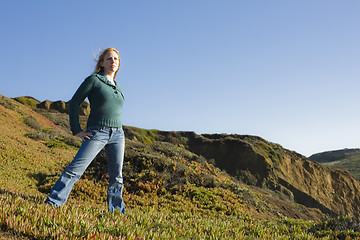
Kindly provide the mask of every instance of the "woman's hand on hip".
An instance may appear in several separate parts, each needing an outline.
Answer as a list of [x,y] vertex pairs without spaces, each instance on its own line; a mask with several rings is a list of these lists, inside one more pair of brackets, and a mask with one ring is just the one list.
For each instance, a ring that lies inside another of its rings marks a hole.
[[91,132],[82,131],[76,134],[77,137],[78,135],[79,139],[80,137],[82,141],[86,141],[86,140],[90,139],[91,136],[93,136]]

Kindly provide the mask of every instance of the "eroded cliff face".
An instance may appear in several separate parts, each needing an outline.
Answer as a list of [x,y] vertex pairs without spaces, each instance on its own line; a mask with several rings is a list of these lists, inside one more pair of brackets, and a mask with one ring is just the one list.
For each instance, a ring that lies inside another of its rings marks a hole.
[[[259,186],[264,186],[270,182],[275,177],[274,173],[272,163],[269,159],[256,152],[251,144],[247,141],[243,139],[230,136],[220,135],[204,135],[200,136],[196,136],[188,141],[189,150],[208,159],[212,159],[215,161],[215,165],[220,168],[227,171],[231,175],[241,178],[247,182],[245,183],[253,184]],[[250,172],[252,176],[249,175]]]
[[268,142],[259,137],[251,136],[229,135],[222,134],[206,135],[195,135],[191,138],[189,138],[188,145],[189,150],[208,159],[214,159],[216,166],[227,171],[230,174],[251,184],[277,191],[280,191],[296,202],[305,206],[319,209],[323,212],[332,215],[346,215],[360,217],[360,200],[359,196],[360,182],[347,172],[341,170],[331,169],[311,161],[305,157],[295,152],[284,149],[279,145]]
[[[283,160],[278,175],[281,183],[289,188],[296,189],[316,200],[322,206],[321,210],[334,212],[339,215],[349,215],[359,217],[360,213],[360,202],[359,196],[360,182],[350,174],[344,171],[336,169],[331,169],[311,161],[303,156],[294,152],[284,150]],[[302,195],[296,196],[294,193],[294,197],[296,201],[305,205],[306,196]],[[311,203],[306,206],[312,207]]]

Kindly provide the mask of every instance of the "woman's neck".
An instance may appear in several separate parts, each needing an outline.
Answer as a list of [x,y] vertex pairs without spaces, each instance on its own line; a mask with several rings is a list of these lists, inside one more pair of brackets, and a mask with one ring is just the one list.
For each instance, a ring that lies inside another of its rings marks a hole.
[[112,72],[110,73],[104,73],[104,74],[107,78],[108,80],[113,81],[114,79],[114,73]]

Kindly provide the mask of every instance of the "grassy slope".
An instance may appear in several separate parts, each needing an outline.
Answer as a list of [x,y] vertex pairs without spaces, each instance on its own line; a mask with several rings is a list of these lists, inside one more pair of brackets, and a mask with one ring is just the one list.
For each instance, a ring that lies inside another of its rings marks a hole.
[[[74,154],[76,150],[72,150],[57,148],[51,149],[47,147],[40,141],[35,141],[25,136],[35,130],[25,124],[26,119],[33,118],[43,128],[51,128],[57,131],[60,131],[52,122],[20,104],[0,96],[3,105],[0,105],[0,130],[1,134],[0,143],[1,160],[2,168],[0,169],[1,179],[1,186],[6,186],[14,192],[19,192],[33,194],[38,194],[37,185],[42,175],[48,175],[55,174],[63,163],[64,159],[70,159]],[[4,107],[5,104],[8,108]]]
[[316,161],[324,165],[332,168],[336,168],[340,169],[345,170],[352,174],[355,178],[360,179],[360,149],[345,149],[341,150],[331,151],[315,154],[309,157],[311,160]]
[[[41,115],[17,102],[0,95],[0,179],[0,229],[14,232],[28,237],[53,239],[57,238],[70,239],[82,238],[105,239],[240,239],[248,237],[267,239],[312,239],[316,236],[325,238],[342,235],[355,236],[359,234],[345,226],[351,224],[349,219],[330,220],[321,222],[296,220],[284,217],[279,207],[271,204],[275,199],[265,198],[261,192],[236,182],[228,175],[216,168],[200,157],[183,149],[180,145],[158,142],[153,142],[152,134],[157,132],[131,128],[138,135],[138,139],[127,140],[126,161],[124,166],[125,186],[124,198],[127,204],[127,215],[123,217],[120,213],[110,214],[106,211],[105,195],[107,182],[103,154],[92,164],[83,177],[75,186],[68,203],[59,209],[44,205],[43,201],[50,188],[63,169],[76,153],[75,143],[69,134]],[[67,118],[62,115],[46,113],[49,118],[59,121]],[[292,205],[284,200],[283,205]],[[271,220],[258,220],[262,218]]]

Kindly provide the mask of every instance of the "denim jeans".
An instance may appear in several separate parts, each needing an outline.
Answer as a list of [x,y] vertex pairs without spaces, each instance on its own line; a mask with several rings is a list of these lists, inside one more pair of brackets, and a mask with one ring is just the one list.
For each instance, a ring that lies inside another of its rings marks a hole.
[[87,131],[92,133],[93,136],[88,140],[84,141],[73,160],[66,168],[51,190],[49,195],[46,200],[46,202],[55,206],[60,206],[65,203],[76,181],[78,181],[86,169],[101,150],[105,146],[107,160],[107,164],[109,176],[109,183],[107,193],[107,198],[108,210],[112,212],[117,209],[125,215],[125,205],[122,198],[123,186],[122,168],[123,164],[125,144],[125,138],[123,128],[99,127],[88,127]]

